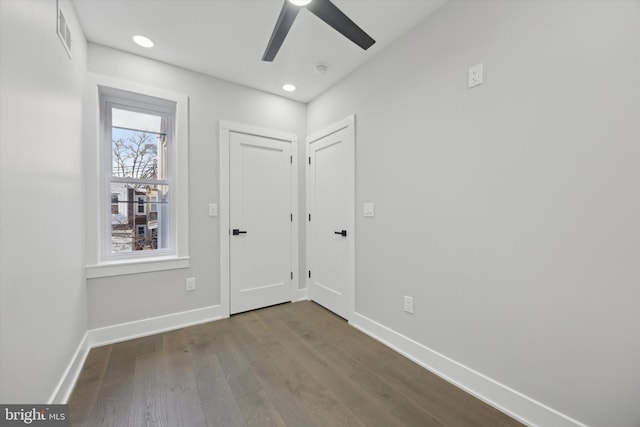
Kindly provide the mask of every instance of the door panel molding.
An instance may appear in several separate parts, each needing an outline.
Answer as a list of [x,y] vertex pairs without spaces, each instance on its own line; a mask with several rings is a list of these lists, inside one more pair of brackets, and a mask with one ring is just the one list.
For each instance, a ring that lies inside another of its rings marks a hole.
[[298,267],[298,213],[297,209],[298,203],[298,136],[294,134],[247,124],[221,120],[219,126],[219,207],[218,212],[220,240],[220,304],[223,317],[230,317],[230,238],[231,228],[230,219],[231,145],[231,134],[236,133],[267,138],[282,141],[290,144],[291,162],[290,180],[292,219],[291,246],[291,269],[293,276],[291,283],[291,300],[297,299],[297,289]]
[[[347,276],[345,293],[346,299],[346,313],[338,313],[351,322],[355,309],[355,240],[356,236],[355,223],[356,204],[355,191],[355,115],[351,115],[319,131],[307,136],[305,145],[306,153],[305,159],[306,167],[306,204],[307,214],[304,219],[306,223],[306,263],[307,271],[305,271],[306,285],[310,299],[314,299],[313,286],[313,267],[314,263],[313,232],[312,227],[314,203],[312,199],[313,193],[311,189],[312,181],[310,161],[312,154],[312,144],[339,132],[343,132],[344,138],[344,164],[347,168],[344,186],[348,203],[347,209],[346,228],[348,235],[346,242]],[[331,298],[340,296],[331,289],[325,287],[325,294]],[[330,143],[324,148],[330,147]]]

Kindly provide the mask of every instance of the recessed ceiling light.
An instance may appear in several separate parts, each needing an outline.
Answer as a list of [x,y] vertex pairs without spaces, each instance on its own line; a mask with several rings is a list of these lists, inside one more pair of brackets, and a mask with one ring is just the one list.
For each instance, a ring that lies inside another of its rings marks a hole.
[[291,84],[286,84],[282,86],[282,89],[288,92],[292,92],[296,90],[296,86],[295,86]]
[[146,37],[141,35],[134,35],[133,37],[133,41],[137,44],[141,46],[146,48],[150,48],[154,46],[154,45],[153,41]]
[[290,3],[297,6],[305,6],[309,4],[313,0],[289,0]]

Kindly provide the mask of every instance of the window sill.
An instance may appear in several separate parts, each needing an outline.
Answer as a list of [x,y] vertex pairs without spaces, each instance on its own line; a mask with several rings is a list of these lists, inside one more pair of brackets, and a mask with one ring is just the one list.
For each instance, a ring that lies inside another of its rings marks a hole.
[[106,262],[99,264],[86,266],[86,275],[87,279],[116,276],[143,273],[168,270],[188,268],[190,263],[190,257],[174,257],[167,257],[149,258],[136,260],[114,261]]

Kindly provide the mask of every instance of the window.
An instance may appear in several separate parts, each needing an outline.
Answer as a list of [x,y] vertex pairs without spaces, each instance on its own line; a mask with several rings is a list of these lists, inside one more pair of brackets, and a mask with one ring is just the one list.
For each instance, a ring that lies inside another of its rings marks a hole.
[[[130,90],[131,84],[125,84],[122,89],[97,83],[100,137],[98,153],[101,166],[100,172],[98,218],[100,233],[97,237],[99,250],[95,258],[95,265],[88,265],[88,278],[187,267],[187,205],[186,166],[187,162],[186,97],[142,86],[140,91]],[[119,268],[128,265],[135,265],[129,268]]]
[[146,225],[136,225],[136,234],[132,237],[134,237],[134,250],[154,249],[156,248],[152,248],[150,239],[147,239],[146,232]]
[[119,212],[119,194],[117,193],[112,193],[111,196],[111,214],[116,216]]
[[86,196],[96,216],[87,216],[87,277],[91,278],[158,271],[188,267],[188,96],[174,92],[90,73],[89,79],[95,90],[89,93],[87,108],[100,114],[88,114],[85,123],[88,135],[94,134],[99,137],[87,143],[87,159],[97,159],[96,167],[87,168]]
[[140,215],[144,215],[146,212],[146,208],[145,206],[146,202],[146,198],[147,197],[138,195],[137,198],[137,214]]
[[[171,228],[172,188],[169,156],[173,152],[175,119],[175,103],[155,98],[116,92],[112,90],[102,94],[101,110],[105,159],[103,163],[106,167],[103,176],[111,196],[110,207],[110,236],[105,238],[104,259],[141,256],[133,252],[142,252],[153,255],[174,253],[176,251],[168,244],[171,240],[167,234]],[[157,244],[146,238],[147,221],[152,221],[147,216],[147,203],[152,197],[156,197],[156,205],[162,205],[167,208],[155,213],[153,220],[158,231]],[[132,215],[122,215],[117,207],[120,203],[132,205]]]

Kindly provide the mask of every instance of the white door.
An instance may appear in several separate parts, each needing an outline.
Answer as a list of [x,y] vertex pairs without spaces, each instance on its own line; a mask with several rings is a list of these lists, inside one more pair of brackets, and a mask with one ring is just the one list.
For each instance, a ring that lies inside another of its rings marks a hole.
[[308,168],[307,188],[308,192],[308,278],[310,298],[344,318],[349,319],[354,297],[354,215],[355,197],[354,172],[354,117],[349,118],[307,138]]
[[229,139],[229,233],[229,255],[230,309],[231,314],[259,308],[292,300],[292,229],[293,225],[292,194],[292,163],[291,142],[247,133],[229,132]]

